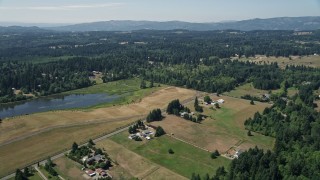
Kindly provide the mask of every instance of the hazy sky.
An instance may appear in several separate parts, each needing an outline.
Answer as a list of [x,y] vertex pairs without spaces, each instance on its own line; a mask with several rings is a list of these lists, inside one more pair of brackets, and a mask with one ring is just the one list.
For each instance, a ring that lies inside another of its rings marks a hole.
[[229,20],[239,20],[255,18],[261,18],[280,17],[287,16],[291,17],[300,16],[320,16],[320,0],[0,0],[0,21],[5,22],[51,23],[74,23],[113,20],[154,20],[159,21],[176,20],[196,22],[213,22]]

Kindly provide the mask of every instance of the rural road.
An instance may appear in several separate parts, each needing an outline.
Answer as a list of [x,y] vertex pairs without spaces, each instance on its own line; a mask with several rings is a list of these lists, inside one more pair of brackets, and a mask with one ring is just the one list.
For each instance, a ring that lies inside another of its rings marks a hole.
[[[78,123],[66,125],[61,125],[48,128],[35,132],[34,132],[23,137],[13,139],[4,143],[0,144],[0,147],[10,143],[22,140],[35,135],[55,129],[60,128],[70,127],[84,125],[91,124],[117,121],[126,120],[129,118],[133,118],[138,117],[141,119],[145,119],[146,118],[141,115],[137,115],[139,116],[126,117],[113,119],[108,121],[105,121],[105,119],[100,119],[100,121],[95,120],[94,122],[90,122],[90,121],[82,123]],[[101,137],[94,139],[93,142],[98,142],[117,134],[118,134],[124,131],[128,130],[131,125],[129,125],[125,127],[110,133]],[[54,160],[63,156],[71,150],[67,150],[69,151],[66,151],[51,157],[51,160]],[[15,177],[15,173],[10,174],[0,179],[3,180],[7,180],[11,178]],[[180,103],[184,105],[192,101],[195,97],[191,97],[193,98],[188,98]],[[43,160],[38,163],[43,165],[45,164],[47,160]],[[88,143],[83,143],[85,144],[81,144],[80,146],[86,145]],[[37,164],[33,164],[32,166],[37,167]],[[198,92],[196,96],[200,95],[198,94]],[[165,108],[164,111],[165,113]]]
[[41,172],[37,166],[35,166],[36,171],[38,172],[42,179],[47,180],[48,180],[46,176]]

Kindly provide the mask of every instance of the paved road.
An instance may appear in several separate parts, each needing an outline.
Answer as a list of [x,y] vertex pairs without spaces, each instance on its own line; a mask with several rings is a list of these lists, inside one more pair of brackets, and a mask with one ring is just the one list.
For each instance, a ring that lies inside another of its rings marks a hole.
[[[69,127],[82,125],[91,124],[108,122],[117,121],[122,121],[120,120],[125,119],[127,120],[128,118],[141,117],[138,119],[145,119],[145,116],[144,118],[140,118],[143,116],[133,116],[131,117],[126,117],[114,119],[111,121],[106,121],[102,119],[101,121],[97,121],[91,122],[89,121],[84,123],[80,123],[58,126],[53,127],[44,129],[40,131],[29,134],[27,137],[23,137],[11,140],[13,142],[7,142],[0,145],[0,147],[6,144],[9,144],[16,141],[22,140],[26,138],[31,137],[38,134],[58,128]],[[95,142],[101,141],[112,136],[122,132],[128,130],[131,125],[129,125],[125,127],[115,131],[103,136],[93,140]],[[51,157],[51,160],[54,160],[63,156],[71,150],[67,150],[69,151],[66,151]],[[0,179],[2,180],[6,180],[14,177],[15,176],[15,172],[11,174],[6,176]],[[195,97],[191,97],[193,98],[188,98],[180,103],[184,105],[192,101]],[[39,162],[39,164],[44,165],[46,162],[46,160]],[[37,167],[37,164],[33,164],[32,166]],[[81,145],[79,146],[82,146],[88,144],[86,143]],[[199,95],[197,92],[197,96]]]

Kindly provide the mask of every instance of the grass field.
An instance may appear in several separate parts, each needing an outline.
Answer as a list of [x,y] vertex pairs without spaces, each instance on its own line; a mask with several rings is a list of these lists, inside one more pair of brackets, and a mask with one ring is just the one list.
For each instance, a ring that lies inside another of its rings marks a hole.
[[[118,177],[122,174],[127,176],[130,175],[137,178],[142,179],[169,179],[167,180],[174,179],[185,179],[185,178],[173,172],[166,168],[159,165],[136,153],[127,149],[123,146],[109,139],[105,140],[97,143],[97,146],[103,148],[108,153],[111,158],[119,164],[118,166],[112,167],[110,172],[113,176]],[[118,137],[123,138],[121,139],[127,138],[125,133],[119,134],[121,135],[116,135],[115,139],[119,139]],[[134,147],[140,146],[142,144],[137,142],[137,146],[131,147],[131,148],[135,149]],[[126,147],[128,147],[133,144],[125,144]],[[115,171],[115,167],[119,169],[118,171]]]
[[49,174],[49,172],[44,169],[44,166],[40,166],[39,169],[42,173],[42,174],[48,178],[49,179],[55,180],[59,180],[61,179],[57,176],[53,176]]
[[[175,139],[168,136],[163,136],[144,143],[139,142],[135,142],[127,138],[128,133],[126,132],[111,137],[111,140],[123,145],[123,146],[140,155],[145,157],[153,162],[169,169],[187,178],[190,178],[193,172],[199,173],[203,177],[208,172],[211,176],[218,167],[223,165],[227,167],[230,162],[228,159],[220,157],[216,159],[212,160],[210,157],[210,153],[201,149],[195,147]],[[173,149],[174,154],[169,154],[168,151],[169,148]],[[131,143],[128,143],[129,140]],[[135,145],[131,145],[135,143]]]
[[8,173],[13,171],[17,168],[21,168],[29,163],[36,161],[40,159],[46,159],[50,155],[58,151],[71,147],[72,143],[75,142],[87,141],[91,138],[99,135],[103,133],[112,131],[118,127],[125,125],[133,121],[133,119],[125,121],[109,123],[98,124],[67,128],[62,128],[39,134],[26,139],[3,146],[0,149],[0,162],[7,162],[5,166],[0,166],[0,178]]
[[[209,116],[200,124],[194,123],[175,116],[168,116],[162,121],[152,122],[153,125],[158,126],[162,126],[168,134],[173,133],[175,137],[182,139],[190,143],[197,145],[210,151],[218,150],[223,153],[234,147],[241,149],[247,149],[251,147],[257,146],[264,149],[272,149],[274,141],[273,138],[254,133],[254,136],[247,136],[247,131],[244,126],[244,121],[248,118],[254,115],[255,112],[260,111],[260,112],[266,107],[270,106],[269,104],[256,102],[256,105],[250,105],[250,101],[224,96],[216,97],[215,95],[210,97],[215,100],[222,98],[225,102],[220,109],[209,109],[213,105],[204,105],[204,114]],[[190,102],[187,106],[193,111],[193,102]]]
[[51,127],[64,126],[80,123],[91,123],[104,121],[105,122],[115,121],[121,119],[130,117],[134,117],[138,119],[145,115],[153,109],[158,108],[163,108],[173,99],[177,98],[186,99],[192,97],[195,93],[194,91],[180,88],[172,87],[167,87],[160,90],[155,89],[151,91],[149,95],[146,94],[145,98],[141,98],[135,103],[128,104],[119,106],[115,106],[90,110],[86,111],[53,111],[17,117],[6,119],[1,123],[0,130],[0,143],[19,137],[28,135],[28,134],[40,131]]
[[311,55],[312,56],[305,56],[301,57],[297,56],[293,56],[292,55],[291,60],[287,57],[277,57],[279,58],[273,57],[259,56],[247,58],[241,58],[240,61],[248,61],[253,62],[259,64],[268,63],[266,64],[274,63],[274,62],[278,63],[279,67],[284,68],[285,68],[286,65],[302,65],[312,67],[320,67],[320,57],[319,55],[315,56]]
[[[66,179],[75,180],[81,179],[85,179],[85,177],[83,175],[86,173],[80,169],[83,167],[78,163],[75,162],[68,158],[64,156],[64,157],[59,158],[54,161],[52,161],[56,164],[55,169],[58,173],[61,176]],[[112,175],[114,179],[132,179],[132,176],[125,171],[121,166],[113,166],[113,167],[109,169],[111,170],[107,172]]]
[[[28,138],[11,143],[6,145],[0,146],[0,162],[8,162],[5,167],[0,165],[0,177],[9,172],[14,171],[17,167],[21,167],[29,163],[46,157],[55,152],[69,147],[75,141],[77,142],[87,140],[93,137],[113,130],[117,128],[130,123],[144,116],[150,111],[155,108],[164,108],[171,100],[176,98],[185,99],[189,98],[195,95],[195,91],[174,87],[168,87],[153,92],[138,102],[127,105],[96,109],[87,112],[81,111],[61,111],[40,113],[8,119],[3,121],[0,126],[0,143],[7,142],[15,138],[28,136],[33,133],[40,132],[40,133]],[[75,126],[73,127],[64,127],[66,126]],[[55,130],[51,128],[56,127]]]
[[[261,97],[264,94],[269,94],[269,91],[265,90],[262,90],[254,88],[252,83],[247,83],[242,85],[238,87],[237,87],[233,90],[232,91],[223,93],[223,94],[228,96],[240,98],[245,95],[249,95],[257,97]],[[291,88],[288,88],[288,96],[292,96],[298,93],[298,89],[293,87],[289,87]],[[279,90],[272,90],[271,93],[276,94],[281,92],[281,89],[277,89]]]
[[253,87],[252,83],[247,83],[241,86],[237,87],[233,90],[232,91],[223,93],[225,95],[234,97],[241,98],[241,96],[248,95],[246,94],[257,97],[262,97],[260,96],[269,92],[266,90],[260,90]]
[[53,162],[56,166],[54,168],[58,173],[61,176],[66,179],[75,180],[80,179],[84,179],[83,175],[84,173],[85,172],[81,171],[82,166],[79,164],[75,162],[64,156],[64,157],[59,158],[53,161]]
[[29,180],[42,180],[42,179],[38,173],[37,171],[36,173],[35,173],[31,176],[28,177]]

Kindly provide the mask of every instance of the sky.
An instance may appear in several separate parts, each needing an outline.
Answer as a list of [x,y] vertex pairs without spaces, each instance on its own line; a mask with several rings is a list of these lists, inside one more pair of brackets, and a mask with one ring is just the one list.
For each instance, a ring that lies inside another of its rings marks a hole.
[[76,23],[115,20],[139,20],[168,21],[175,20],[193,22],[216,22],[232,20],[241,20],[257,18],[287,17],[310,16],[320,16],[320,0],[0,0],[0,22],[13,22],[36,23]]

